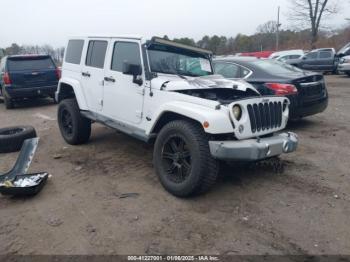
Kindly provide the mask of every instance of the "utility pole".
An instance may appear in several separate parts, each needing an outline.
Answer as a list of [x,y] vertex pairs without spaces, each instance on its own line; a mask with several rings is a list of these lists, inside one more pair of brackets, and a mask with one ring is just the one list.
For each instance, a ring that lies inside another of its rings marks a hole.
[[279,49],[279,29],[281,25],[280,22],[280,6],[278,6],[277,22],[276,35],[276,51],[280,50]]

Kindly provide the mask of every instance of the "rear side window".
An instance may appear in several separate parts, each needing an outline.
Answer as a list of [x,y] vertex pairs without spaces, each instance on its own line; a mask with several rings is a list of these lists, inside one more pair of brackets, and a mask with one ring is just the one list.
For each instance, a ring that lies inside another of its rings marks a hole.
[[84,44],[84,40],[70,40],[68,43],[65,60],[65,62],[76,64],[80,64],[81,60],[82,52]]
[[131,64],[137,65],[141,65],[140,51],[139,46],[137,43],[125,42],[115,42],[114,47],[112,59],[111,69],[115,71],[122,72],[123,70],[123,66],[124,62]]
[[215,63],[214,66],[214,70],[216,74],[219,74],[225,77],[226,78],[240,78],[241,76],[240,71],[240,67],[234,64],[222,63]]
[[241,77],[244,78],[246,77],[251,73],[253,72],[247,69],[242,67],[241,70]]
[[325,59],[333,57],[332,56],[332,52],[327,51],[323,51],[321,52],[320,52],[319,56],[321,59]]
[[105,57],[108,43],[107,42],[107,41],[94,40],[89,42],[89,43],[86,60],[86,65],[89,66],[99,68],[103,69],[104,65]]
[[7,67],[9,71],[31,71],[36,70],[55,69],[55,65],[50,57],[36,57],[28,58],[22,57],[24,58],[9,58],[7,62]]

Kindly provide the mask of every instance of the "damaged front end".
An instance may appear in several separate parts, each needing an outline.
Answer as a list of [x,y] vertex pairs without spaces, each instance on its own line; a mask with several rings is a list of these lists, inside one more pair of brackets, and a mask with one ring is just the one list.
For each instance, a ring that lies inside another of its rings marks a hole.
[[176,91],[176,92],[187,95],[209,100],[216,101],[223,105],[227,105],[231,103],[240,99],[246,98],[257,97],[257,93],[252,90],[249,89],[245,91],[237,90],[238,89],[218,88],[212,88],[210,89],[194,89],[180,90]]

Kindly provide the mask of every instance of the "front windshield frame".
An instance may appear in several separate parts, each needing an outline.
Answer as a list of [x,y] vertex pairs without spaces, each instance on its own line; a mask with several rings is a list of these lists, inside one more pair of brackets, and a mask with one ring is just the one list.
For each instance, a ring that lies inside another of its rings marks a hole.
[[[181,47],[177,47],[164,44],[153,44],[148,46],[146,50],[147,50],[147,56],[149,71],[154,74],[160,73],[178,75],[192,77],[198,77],[210,75],[213,75],[214,73],[212,61],[212,55],[207,53],[203,53],[195,51]],[[171,68],[168,70],[159,70],[159,68],[155,68],[152,64],[153,63],[152,58],[152,51],[154,54],[157,52],[170,55],[173,54],[188,60],[198,58],[198,61],[193,61],[193,64],[197,62],[200,64],[201,59],[207,62],[207,66],[210,66],[210,71],[205,71],[200,67],[201,72],[196,73],[178,68]]]

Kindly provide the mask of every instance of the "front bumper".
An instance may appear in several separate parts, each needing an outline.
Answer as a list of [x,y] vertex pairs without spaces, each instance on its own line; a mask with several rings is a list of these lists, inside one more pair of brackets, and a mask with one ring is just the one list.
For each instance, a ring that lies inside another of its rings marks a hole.
[[283,153],[289,153],[293,152],[297,149],[298,141],[298,137],[295,133],[289,132],[275,135],[271,137],[245,140],[237,141],[209,141],[209,145],[211,154],[214,158],[221,160],[234,161],[254,161],[261,160],[272,157],[280,155]]
[[47,86],[22,88],[18,88],[10,86],[5,86],[4,90],[10,99],[11,98],[27,98],[43,96],[53,96],[55,93],[57,89],[57,85],[53,85],[51,86]]
[[344,64],[339,64],[338,67],[338,71],[341,72],[350,72],[350,64],[348,63],[342,63]]

